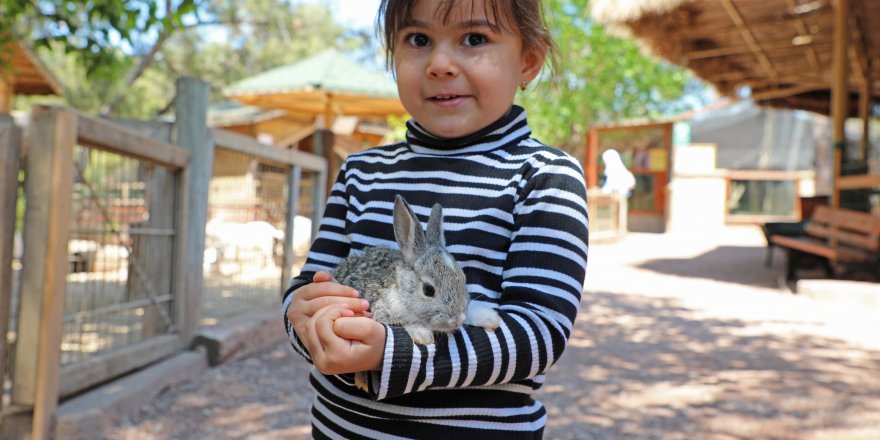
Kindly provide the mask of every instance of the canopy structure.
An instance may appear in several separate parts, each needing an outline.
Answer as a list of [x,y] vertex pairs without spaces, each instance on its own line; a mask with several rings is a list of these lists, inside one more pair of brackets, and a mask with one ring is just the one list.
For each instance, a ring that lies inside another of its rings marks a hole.
[[859,95],[865,91],[865,78],[870,83],[869,90],[873,96],[880,96],[880,5],[876,0],[769,0],[753,1],[712,0],[593,0],[591,13],[595,20],[606,25],[619,35],[635,37],[643,43],[648,52],[690,69],[698,76],[712,84],[723,94],[732,95],[744,86],[751,90],[751,98],[760,104],[808,110],[828,115],[831,111],[831,98],[835,12],[847,3],[848,51],[849,70],[845,83],[850,94],[848,115],[858,116]]
[[841,176],[842,153],[846,143],[844,123],[846,117],[858,116],[865,122],[860,161],[868,161],[868,121],[875,110],[875,98],[880,95],[880,1],[869,0],[592,0],[590,13],[594,19],[619,35],[633,37],[642,43],[647,52],[688,68],[698,76],[715,86],[721,93],[731,96],[749,96],[759,104],[818,112],[832,117],[835,154],[835,181],[831,204],[837,205],[841,190],[880,187],[880,175]]
[[266,108],[287,110],[288,114],[297,115],[323,116],[325,126],[329,127],[334,117],[339,115],[384,118],[390,115],[402,115],[406,112],[398,98],[396,84],[383,73],[371,71],[350,60],[335,50],[331,49],[296,63],[282,66],[236,82],[224,90],[227,97],[244,104]]
[[12,100],[15,95],[63,95],[63,90],[60,84],[29,48],[22,43],[15,41],[0,49],[0,69],[9,69],[0,71],[0,112],[7,112],[11,110]]

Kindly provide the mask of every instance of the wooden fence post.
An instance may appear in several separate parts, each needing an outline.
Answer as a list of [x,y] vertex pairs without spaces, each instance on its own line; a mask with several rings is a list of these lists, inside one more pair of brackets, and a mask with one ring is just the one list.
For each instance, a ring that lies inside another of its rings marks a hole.
[[68,259],[67,247],[70,224],[73,165],[73,148],[76,142],[76,114],[66,109],[39,106],[32,109],[32,121],[26,132],[28,158],[26,167],[27,177],[25,184],[26,204],[20,312],[12,397],[13,403],[33,406],[32,439],[50,438],[53,434],[54,418],[59,396],[59,378],[62,326]]
[[[19,130],[11,117],[7,114],[0,114],[0,339],[0,381],[5,375],[5,371],[7,355],[6,336],[9,326],[12,286],[12,277],[11,264],[14,257],[14,239],[17,211],[18,174],[20,165],[20,141]],[[0,402],[0,413],[2,413],[2,402]]]
[[294,250],[295,219],[298,213],[297,211],[300,194],[302,167],[298,165],[294,165],[289,171],[287,181],[288,193],[288,198],[287,202],[288,210],[286,220],[283,248],[284,249],[281,276],[281,291],[278,295],[282,295],[290,282],[291,273],[291,269],[294,263]]
[[199,79],[188,77],[179,77],[176,83],[175,112],[175,122],[172,134],[172,142],[188,150],[191,155],[189,166],[184,174],[188,184],[183,190],[186,194],[187,223],[181,226],[184,243],[184,254],[177,264],[185,278],[182,302],[178,301],[177,314],[182,341],[188,345],[201,317],[201,304],[203,293],[202,267],[205,244],[205,227],[207,220],[208,196],[210,181],[213,172],[214,144],[207,126],[207,113],[209,85]]

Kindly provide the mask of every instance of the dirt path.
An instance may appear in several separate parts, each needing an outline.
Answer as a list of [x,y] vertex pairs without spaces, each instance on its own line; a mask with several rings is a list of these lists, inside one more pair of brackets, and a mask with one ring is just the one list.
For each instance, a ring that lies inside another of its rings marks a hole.
[[[696,237],[634,233],[619,243],[592,246],[586,296],[568,349],[537,397],[548,407],[549,417],[546,439],[880,439],[880,311],[840,303],[820,302],[778,290],[776,278],[783,262],[780,254],[771,269],[763,267],[763,240],[754,228],[734,228],[719,234]],[[199,380],[170,390],[136,416],[108,434],[111,439],[196,439],[203,438],[256,439],[309,438],[308,409],[312,394],[307,384],[307,365],[283,345],[254,357],[213,368]]]

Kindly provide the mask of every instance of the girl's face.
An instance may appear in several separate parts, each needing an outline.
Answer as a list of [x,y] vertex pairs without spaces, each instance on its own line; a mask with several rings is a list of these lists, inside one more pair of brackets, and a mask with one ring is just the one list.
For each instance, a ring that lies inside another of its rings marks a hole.
[[475,0],[457,5],[445,22],[434,13],[442,0],[419,0],[413,11],[410,22],[400,29],[393,56],[400,99],[415,121],[432,134],[446,138],[455,138],[471,134],[493,123],[505,114],[512,105],[517,88],[524,82],[531,81],[538,73],[544,61],[544,53],[536,50],[524,53],[520,36],[513,31],[499,28],[497,17],[488,16],[483,0]]

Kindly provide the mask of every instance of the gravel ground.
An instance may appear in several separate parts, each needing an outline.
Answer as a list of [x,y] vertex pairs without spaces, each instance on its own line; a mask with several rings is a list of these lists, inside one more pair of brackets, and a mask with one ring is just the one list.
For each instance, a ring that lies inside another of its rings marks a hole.
[[[536,397],[548,407],[547,439],[880,439],[880,311],[841,301],[816,301],[777,288],[784,258],[778,251],[772,268],[764,268],[764,242],[756,228],[740,227],[706,235],[630,234],[621,242],[593,245],[582,308],[568,349]],[[307,383],[308,366],[284,344],[253,357],[212,368],[200,379],[166,391],[150,405],[106,434],[108,439],[293,439],[309,437],[308,409],[313,394]]]

